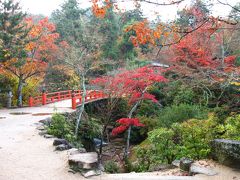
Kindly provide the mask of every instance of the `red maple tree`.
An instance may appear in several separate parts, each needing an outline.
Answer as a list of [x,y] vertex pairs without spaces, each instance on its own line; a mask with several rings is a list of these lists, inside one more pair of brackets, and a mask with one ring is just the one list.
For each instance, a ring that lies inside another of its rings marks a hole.
[[182,76],[182,78],[203,80],[208,82],[213,83],[220,79],[228,79],[228,72],[237,72],[237,68],[234,64],[237,56],[232,55],[227,57],[224,51],[223,36],[221,29],[220,31],[221,23],[216,26],[209,22],[210,23],[205,23],[202,27],[188,35],[183,39],[179,43],[172,46],[164,52],[168,55],[169,60],[172,64],[176,73]]
[[128,118],[123,118],[116,121],[121,125],[113,129],[112,134],[115,136],[128,130],[127,142],[125,151],[124,156],[127,157],[129,149],[129,143],[131,131],[132,126],[136,126],[140,127],[145,126],[140,123],[139,119],[135,118],[132,118],[133,114],[136,110],[142,100],[151,100],[156,103],[158,102],[154,95],[150,94],[147,90],[156,83],[167,82],[167,79],[161,74],[163,70],[162,68],[149,66],[145,66],[137,69],[131,70],[122,70],[122,72],[117,74],[113,76],[107,76],[95,79],[92,83],[101,86],[105,89],[107,94],[110,96],[127,98],[128,101],[131,106],[131,109],[127,117]]

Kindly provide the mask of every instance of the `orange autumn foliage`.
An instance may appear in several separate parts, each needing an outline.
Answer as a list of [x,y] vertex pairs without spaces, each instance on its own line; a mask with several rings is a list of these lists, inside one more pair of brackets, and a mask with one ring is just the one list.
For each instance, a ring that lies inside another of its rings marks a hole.
[[174,25],[169,25],[167,26],[163,24],[158,24],[155,28],[151,28],[149,23],[148,20],[145,19],[144,21],[134,23],[133,25],[128,26],[125,30],[125,32],[129,32],[131,31],[135,32],[135,35],[131,37],[132,42],[134,46],[137,46],[146,44],[159,45],[163,45],[164,47],[164,44],[171,40],[173,41],[177,41],[179,38],[179,36],[177,32],[177,27],[173,24]]
[[104,18],[105,17],[108,10],[108,9],[113,8],[116,10],[119,10],[118,6],[109,0],[92,0],[92,11],[95,16],[100,18]]
[[54,32],[56,28],[54,24],[49,22],[47,18],[41,19],[36,25],[31,18],[27,18],[24,23],[26,25],[26,29],[31,28],[27,36],[29,43],[27,43],[24,49],[27,56],[26,58],[13,58],[6,62],[1,65],[2,72],[7,76],[13,76],[20,77],[24,80],[36,76],[34,77],[42,78],[47,66],[47,62],[54,60],[56,54],[58,50],[58,46],[56,44],[57,39],[59,38],[59,34]]

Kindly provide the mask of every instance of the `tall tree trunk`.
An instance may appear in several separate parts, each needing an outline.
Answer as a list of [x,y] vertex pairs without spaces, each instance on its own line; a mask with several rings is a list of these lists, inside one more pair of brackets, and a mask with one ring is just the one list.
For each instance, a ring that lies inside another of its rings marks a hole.
[[18,80],[18,84],[17,95],[18,100],[17,98],[17,105],[18,107],[22,107],[23,103],[22,102],[22,91],[24,82],[22,77],[20,76]]
[[78,135],[78,131],[82,117],[85,107],[85,99],[87,94],[86,90],[85,77],[85,76],[82,72],[81,77],[81,81],[83,93],[82,96],[82,102],[79,112],[76,124],[75,133],[75,137],[79,136]]
[[[129,126],[127,133],[126,148],[125,146],[124,156],[125,160],[128,156],[128,155],[130,143],[131,132],[132,126]],[[138,100],[132,108],[128,115],[128,118],[132,118],[133,113],[134,113],[141,102],[141,100]]]
[[[128,118],[132,118],[133,113],[134,113],[141,102],[143,97],[144,97],[144,94],[147,90],[147,86],[141,93],[140,101],[139,99],[132,108],[128,115]],[[126,160],[128,157],[130,142],[131,132],[132,126],[129,126],[128,131],[126,145],[124,153],[124,159]]]

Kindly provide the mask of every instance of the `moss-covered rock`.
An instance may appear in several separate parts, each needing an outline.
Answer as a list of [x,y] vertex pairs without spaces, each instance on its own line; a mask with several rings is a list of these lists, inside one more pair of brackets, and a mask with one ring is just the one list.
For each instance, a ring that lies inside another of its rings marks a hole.
[[230,140],[220,139],[216,139],[211,142],[211,153],[213,158],[222,164],[232,167],[236,168],[240,168],[240,141]]

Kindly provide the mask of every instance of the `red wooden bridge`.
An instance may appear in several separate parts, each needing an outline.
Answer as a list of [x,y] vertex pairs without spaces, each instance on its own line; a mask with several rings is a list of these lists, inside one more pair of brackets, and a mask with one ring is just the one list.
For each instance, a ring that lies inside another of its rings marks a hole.
[[[72,109],[76,109],[77,107],[77,106],[81,105],[82,101],[82,96],[83,92],[80,90],[66,90],[68,91],[63,91],[48,93],[42,93],[42,95],[41,96],[33,97],[30,96],[29,99],[29,107],[39,106],[53,103],[65,100],[71,99],[72,101]],[[86,103],[92,101],[102,99],[108,97],[101,91],[93,90],[89,90],[86,95],[85,100]]]

